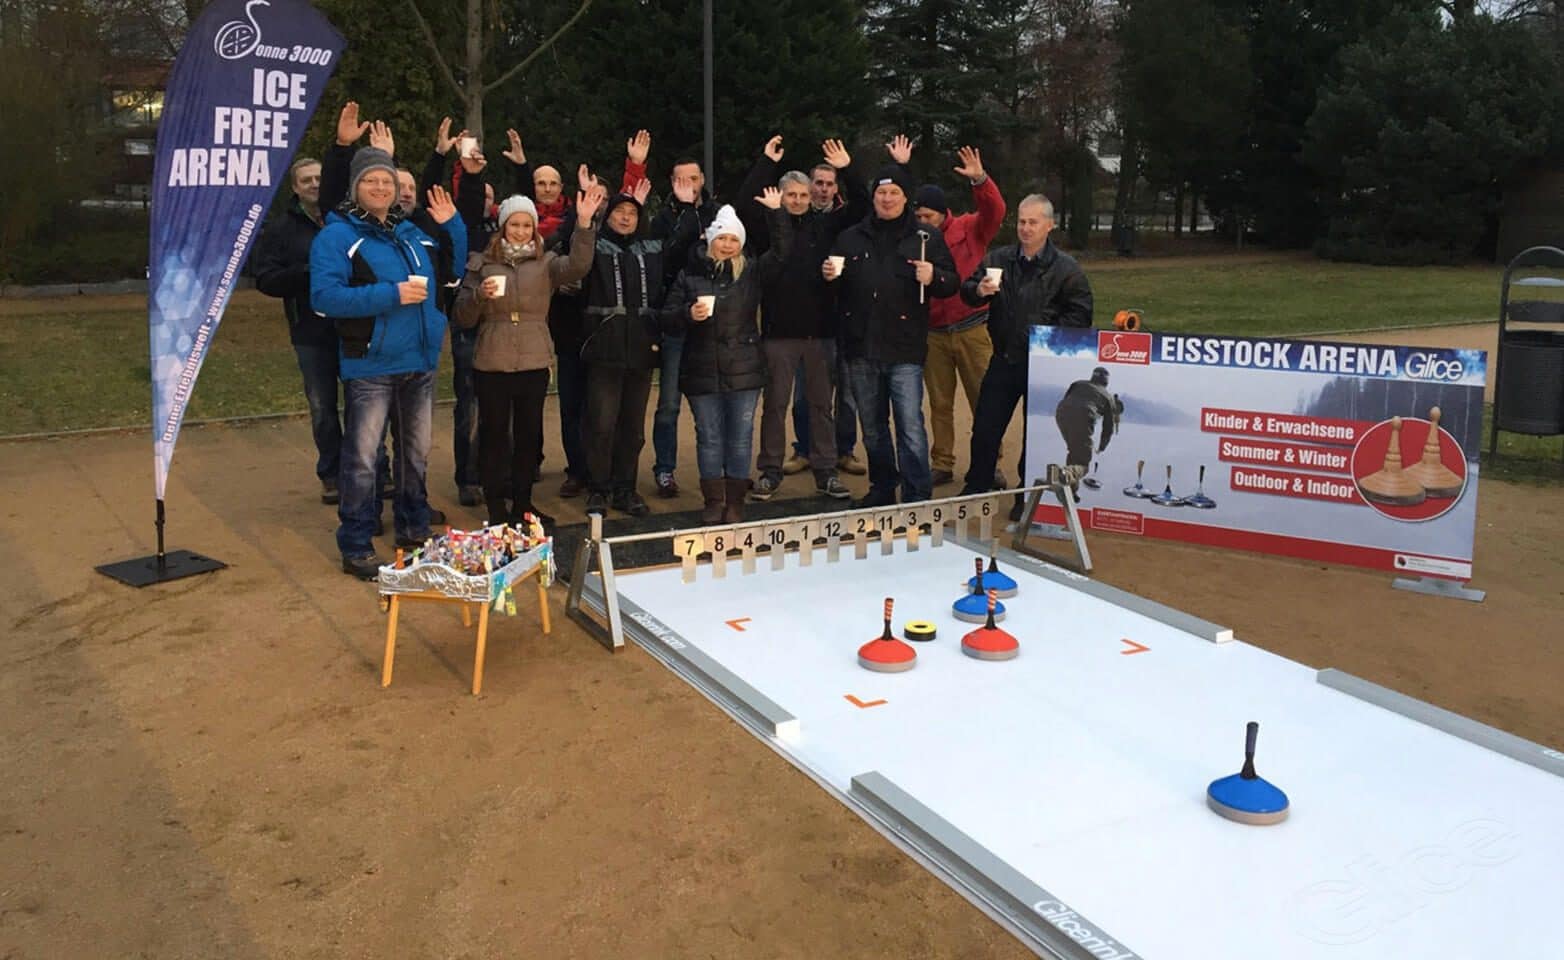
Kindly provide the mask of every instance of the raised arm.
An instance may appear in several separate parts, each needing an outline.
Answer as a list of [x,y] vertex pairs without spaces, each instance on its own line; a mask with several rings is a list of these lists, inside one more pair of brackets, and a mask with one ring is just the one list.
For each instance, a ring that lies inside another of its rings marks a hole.
[[1006,204],[997,186],[987,174],[982,164],[980,152],[972,146],[963,146],[958,153],[962,162],[954,171],[971,182],[976,213],[976,233],[980,243],[985,247],[992,242],[1001,227],[1006,211]]

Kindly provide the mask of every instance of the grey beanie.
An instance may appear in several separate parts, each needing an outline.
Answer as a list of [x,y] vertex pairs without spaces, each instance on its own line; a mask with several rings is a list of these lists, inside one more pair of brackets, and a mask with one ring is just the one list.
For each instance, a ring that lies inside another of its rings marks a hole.
[[510,217],[518,212],[527,214],[532,220],[535,229],[538,224],[538,215],[534,202],[524,195],[516,194],[507,198],[500,204],[497,219],[497,223],[501,231]]
[[350,165],[350,175],[349,198],[357,203],[356,192],[360,179],[371,170],[383,170],[389,173],[395,183],[397,175],[397,169],[391,155],[383,150],[373,147],[365,147],[355,152]]

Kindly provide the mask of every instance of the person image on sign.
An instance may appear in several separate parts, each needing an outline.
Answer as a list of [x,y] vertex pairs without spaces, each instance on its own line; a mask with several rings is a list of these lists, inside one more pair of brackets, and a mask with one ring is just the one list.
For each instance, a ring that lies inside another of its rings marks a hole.
[[573,230],[568,257],[544,248],[533,200],[516,194],[500,204],[500,228],[483,251],[472,255],[453,311],[456,327],[477,327],[474,367],[480,429],[481,473],[489,523],[522,525],[528,512],[550,529],[554,519],[536,508],[532,496],[534,473],[543,440],[543,408],[555,351],[548,327],[549,302],[560,285],[583,278],[593,265],[596,232],[591,219],[607,196],[603,188],[595,186],[577,197],[576,208],[585,221]]
[[[1030,329],[1035,324],[1086,328],[1092,326],[1093,300],[1090,284],[1077,261],[1054,246],[1048,238],[1055,226],[1053,204],[1042,194],[1032,194],[1023,199],[1017,209],[1017,243],[990,250],[961,287],[962,298],[970,304],[989,303],[988,324],[994,350],[980,388],[963,494],[977,494],[992,490],[1000,442],[1019,401],[1025,410]],[[1018,495],[1010,515],[1019,520],[1024,500]],[[1025,484],[1025,439],[1018,468]]]
[[[311,303],[317,312],[335,321],[340,339],[342,377],[346,401],[337,539],[344,570],[363,579],[376,579],[380,565],[371,540],[381,506],[375,487],[375,455],[389,418],[399,425],[393,515],[398,546],[420,545],[429,535],[430,516],[425,475],[430,444],[434,378],[447,324],[432,295],[439,279],[434,258],[440,244],[404,218],[397,205],[396,169],[390,154],[373,146],[357,151],[351,163],[349,199],[332,214],[310,249]],[[449,196],[439,186],[429,192],[427,213],[449,239],[455,263],[466,264],[466,230]]]
[[1101,439],[1096,445],[1096,453],[1105,451],[1117,430],[1124,407],[1118,396],[1108,392],[1109,372],[1105,367],[1097,366],[1088,380],[1077,380],[1070,385],[1056,407],[1055,420],[1066,445],[1066,466],[1079,468],[1075,475],[1083,477],[1091,462],[1098,421],[1102,423]]

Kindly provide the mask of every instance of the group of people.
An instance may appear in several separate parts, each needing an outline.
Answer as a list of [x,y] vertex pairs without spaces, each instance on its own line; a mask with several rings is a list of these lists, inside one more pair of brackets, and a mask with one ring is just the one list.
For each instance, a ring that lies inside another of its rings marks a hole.
[[[543,457],[544,401],[553,370],[565,460],[561,497],[586,496],[587,512],[649,513],[636,483],[654,374],[660,389],[651,429],[657,494],[675,498],[680,398],[687,398],[694,420],[703,523],[741,521],[746,500],[770,499],[788,474],[811,472],[818,494],[851,498],[840,474],[868,472],[869,489],[855,507],[921,500],[955,477],[954,395],[958,380],[975,415],[964,493],[1008,487],[998,468],[1003,434],[1025,392],[1029,328],[1034,324],[1092,325],[1092,294],[1078,263],[1050,243],[1054,207],[1040,194],[1018,204],[1017,244],[989,249],[1007,209],[975,148],[962,148],[955,172],[971,183],[975,213],[952,215],[938,186],[915,187],[907,168],[913,145],[900,135],[887,145],[890,159],[867,180],[840,141],[825,141],[821,160],[807,171],[785,167],[782,137],[771,138],[731,204],[711,199],[700,163],[682,158],[671,164],[668,196],[648,215],[650,134],[641,130],[627,141],[623,176],[613,188],[580,164],[570,191],[558,167],[530,164],[514,129],[502,154],[512,182],[495,191],[492,167],[477,141],[443,121],[419,181],[399,161],[389,127],[362,122],[351,102],[339,115],[336,141],[321,161],[302,157],[291,167],[292,203],[264,232],[252,267],[260,291],[283,298],[309,404],[323,501],[338,505],[338,544],[345,572],[372,580],[381,566],[371,539],[381,532],[381,496],[391,497],[397,546],[419,545],[443,518],[429,507],[426,484],[436,370],[448,328],[453,355],[455,486],[464,506],[485,505],[489,523],[514,522],[528,512],[553,525],[532,498]],[[852,455],[861,428],[868,470]],[[925,386],[931,407],[932,446],[923,419]],[[795,439],[790,456],[785,431],[791,407]],[[338,420],[337,381],[345,404]]]

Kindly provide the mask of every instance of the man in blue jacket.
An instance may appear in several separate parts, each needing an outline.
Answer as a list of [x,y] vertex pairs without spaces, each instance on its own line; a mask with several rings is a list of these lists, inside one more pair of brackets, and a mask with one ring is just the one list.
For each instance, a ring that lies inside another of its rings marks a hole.
[[[430,536],[426,481],[435,372],[441,351],[446,321],[431,293],[439,282],[436,269],[439,242],[404,218],[398,206],[397,168],[387,152],[373,147],[360,150],[352,160],[348,199],[331,215],[310,249],[311,302],[316,312],[333,320],[339,334],[346,409],[341,460],[338,544],[344,571],[367,580],[376,579],[381,562],[371,542],[381,506],[375,490],[375,453],[389,419],[396,425],[400,443],[393,512],[397,546],[413,547]],[[466,230],[445,190],[435,187],[428,196],[428,214],[448,236],[458,276],[466,259]]]

